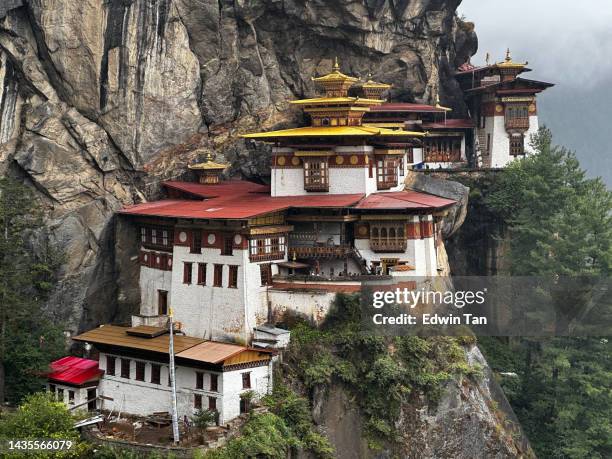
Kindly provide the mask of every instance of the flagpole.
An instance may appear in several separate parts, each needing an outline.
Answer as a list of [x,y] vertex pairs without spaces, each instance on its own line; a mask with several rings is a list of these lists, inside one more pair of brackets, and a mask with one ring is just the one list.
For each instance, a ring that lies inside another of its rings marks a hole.
[[174,357],[174,345],[173,322],[173,313],[171,307],[168,312],[169,320],[168,319],[169,325],[169,366],[172,394],[172,420],[174,444],[177,445],[180,439],[179,436],[178,422],[177,405],[176,382],[176,375]]

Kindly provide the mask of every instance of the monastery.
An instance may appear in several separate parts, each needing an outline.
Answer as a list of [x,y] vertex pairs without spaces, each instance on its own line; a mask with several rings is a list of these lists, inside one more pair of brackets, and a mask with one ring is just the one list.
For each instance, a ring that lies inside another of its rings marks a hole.
[[470,119],[456,119],[437,99],[435,105],[386,102],[383,96],[391,86],[368,79],[364,82],[341,72],[337,60],[330,74],[313,79],[322,92],[320,97],[290,101],[308,116],[309,126],[243,135],[246,140],[271,144],[271,177],[269,186],[241,180],[222,180],[227,165],[208,155],[202,163],[189,165],[194,180],[162,182],[166,198],[124,208],[119,215],[133,227],[139,251],[141,304],[130,326],[104,325],[72,338],[96,348],[98,361],[70,357],[56,361],[47,386],[69,404],[87,403],[91,407],[144,415],[170,409],[169,313],[174,320],[177,404],[180,417],[202,408],[217,411],[220,423],[226,423],[247,409],[240,395],[252,390],[259,396],[271,391],[271,371],[278,349],[288,344],[289,332],[276,327],[287,310],[318,323],[324,318],[338,292],[357,293],[364,282],[410,276],[438,276],[438,249],[441,243],[440,221],[456,201],[404,188],[405,177],[411,169],[497,168],[507,165],[512,159],[530,153],[527,143],[530,134],[538,129],[536,94],[552,85],[518,77],[529,68],[512,60],[509,51],[504,62],[480,67],[464,64],[455,75],[466,95]]

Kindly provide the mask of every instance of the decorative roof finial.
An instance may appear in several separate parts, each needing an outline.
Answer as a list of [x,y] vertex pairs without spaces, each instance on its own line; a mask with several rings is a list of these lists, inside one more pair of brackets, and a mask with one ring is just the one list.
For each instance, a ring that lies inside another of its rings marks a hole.
[[336,55],[335,60],[333,67],[334,72],[335,71],[339,71],[340,69],[340,68],[337,56]]
[[510,62],[512,61],[510,49],[509,47],[506,52],[505,62],[506,60],[506,62]]
[[295,262],[297,259],[296,253],[294,250],[293,255],[293,261]]
[[207,152],[206,157],[206,162],[212,162],[213,160],[213,158],[211,152],[209,152],[211,151]]
[[490,64],[490,57],[491,57],[489,52],[487,52],[485,58],[486,65],[489,66]]

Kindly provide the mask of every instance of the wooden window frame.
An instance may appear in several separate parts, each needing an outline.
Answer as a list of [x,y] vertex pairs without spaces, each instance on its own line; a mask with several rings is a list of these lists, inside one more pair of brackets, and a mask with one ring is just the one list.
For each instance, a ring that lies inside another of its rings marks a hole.
[[159,289],[157,292],[158,292],[158,315],[167,315],[168,313],[168,291]]
[[143,247],[155,250],[170,251],[172,250],[174,240],[174,233],[173,228],[161,226],[151,226],[145,225],[140,227],[140,242]]
[[223,287],[223,264],[214,264],[213,279],[213,287]]
[[203,409],[202,408],[202,395],[200,394],[194,394],[194,409],[199,410]]
[[287,246],[287,238],[286,234],[277,234],[273,235],[268,235],[251,238],[249,241],[249,253],[250,261],[264,261],[280,259],[284,259]]
[[233,236],[227,236],[227,235],[223,237],[221,252],[221,256],[232,256],[233,254]]
[[370,223],[370,247],[373,252],[391,252],[396,253],[405,252],[407,244],[406,240],[407,238],[404,221],[379,221]]
[[192,230],[192,235],[190,243],[190,253],[195,254],[201,254],[202,248],[202,231],[198,230],[194,230],[193,232]]
[[110,376],[115,376],[116,372],[116,357],[108,355],[106,355],[106,371],[105,373]]
[[228,265],[228,283],[227,287],[237,289],[238,287],[238,265]]
[[131,375],[130,376],[131,370],[131,360],[129,359],[124,358],[120,358],[120,373],[121,377],[126,379],[130,379]]
[[209,389],[212,392],[218,392],[218,382],[219,378],[217,374],[210,374]]
[[75,403],[75,391],[73,390],[68,390],[68,404],[70,405],[74,405]]
[[192,274],[193,268],[193,263],[191,262],[184,262],[183,275],[183,284],[187,284],[188,285],[192,284],[193,278]]
[[270,263],[264,263],[259,265],[260,267],[260,274],[261,286],[265,286],[272,285],[272,264]]
[[304,189],[307,191],[311,191],[318,192],[329,191],[329,162],[327,157],[303,157]]
[[217,411],[217,398],[215,397],[210,397],[209,395],[208,400],[208,410],[213,412]]
[[396,158],[389,156],[384,156],[376,158],[376,171],[377,189],[380,190],[389,189],[398,185],[398,166]]
[[204,388],[204,373],[202,372],[196,372],[196,377],[195,388],[201,390],[205,389]]
[[205,286],[206,284],[207,267],[207,263],[198,263],[198,267],[197,284],[200,285]]
[[145,381],[146,371],[146,362],[141,361],[137,360],[135,363],[135,380],[143,382]]
[[152,363],[151,366],[150,383],[159,385],[160,383],[161,385],[161,366],[160,364]]
[[251,389],[252,387],[251,374],[250,370],[249,372],[245,372],[241,373],[242,383],[242,389]]
[[513,156],[521,156],[525,155],[525,138],[523,134],[518,135],[510,135],[509,143],[510,155]]

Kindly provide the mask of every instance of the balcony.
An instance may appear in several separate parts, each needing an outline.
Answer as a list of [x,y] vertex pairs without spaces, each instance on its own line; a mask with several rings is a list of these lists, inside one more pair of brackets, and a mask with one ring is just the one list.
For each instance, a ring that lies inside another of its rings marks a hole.
[[294,254],[298,258],[343,258],[352,254],[354,250],[353,248],[347,245],[328,245],[323,246],[291,246],[289,249],[289,256],[293,258]]
[[370,247],[372,251],[377,252],[391,252],[396,253],[405,252],[406,248],[406,239],[402,237],[402,238],[373,239],[370,239]]
[[329,183],[327,182],[322,183],[320,182],[309,182],[307,181],[304,186],[305,191],[318,192],[328,192],[329,190]]

